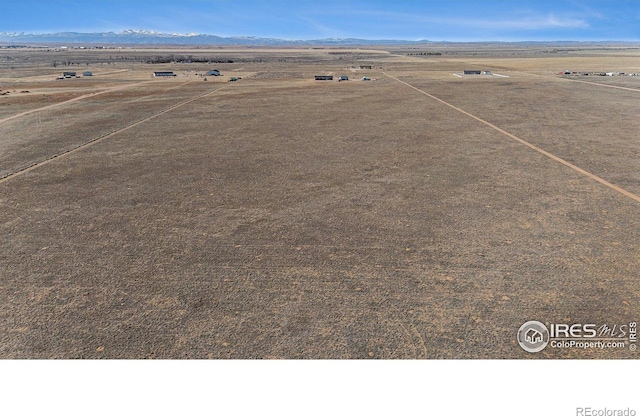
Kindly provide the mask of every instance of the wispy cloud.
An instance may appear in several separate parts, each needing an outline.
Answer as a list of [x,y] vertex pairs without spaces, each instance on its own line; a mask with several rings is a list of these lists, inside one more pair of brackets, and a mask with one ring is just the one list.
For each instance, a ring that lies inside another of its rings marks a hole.
[[551,13],[544,15],[536,14],[514,17],[486,18],[482,17],[478,18],[435,16],[431,15],[402,13],[376,12],[367,11],[361,13],[368,14],[376,14],[380,17],[384,17],[388,20],[402,21],[406,23],[418,23],[456,27],[456,28],[475,29],[529,30],[562,29],[585,29],[590,27],[589,23],[583,18],[562,17]]
[[299,14],[298,19],[302,22],[304,22],[307,27],[307,33],[313,33],[316,37],[331,38],[336,38],[345,37],[349,35],[343,30],[338,29],[334,28],[322,23],[316,19],[311,18],[306,16],[300,16]]
[[562,29],[585,29],[590,26],[588,22],[582,19],[566,18],[555,16],[553,13],[545,16],[536,16],[520,18],[500,20],[474,19],[461,19],[459,23],[478,28],[487,28],[529,30]]

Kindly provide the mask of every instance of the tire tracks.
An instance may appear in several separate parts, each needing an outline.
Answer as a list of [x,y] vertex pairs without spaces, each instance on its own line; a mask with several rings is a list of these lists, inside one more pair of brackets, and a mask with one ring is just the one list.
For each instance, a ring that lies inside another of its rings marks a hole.
[[568,78],[564,77],[566,78],[558,78],[568,81],[582,83],[601,87],[617,89],[635,92],[637,93],[640,92],[640,89],[613,85],[604,84],[600,83],[581,80],[579,80]]
[[[207,92],[181,102],[164,109],[144,118],[128,124],[122,127],[69,148],[63,150],[57,153],[8,173],[0,177],[0,185],[10,179],[28,172],[36,168],[46,165],[52,161],[77,152],[106,139],[138,126],[151,120],[174,110],[178,108],[215,93],[223,89],[228,87],[233,84],[227,84],[212,91]],[[58,102],[55,106],[63,104]],[[91,97],[98,94],[90,94]],[[39,109],[28,113],[41,110]],[[69,101],[65,101],[67,104]]]
[[0,120],[0,124],[21,117],[31,114],[50,109],[65,105],[70,103],[75,102],[100,95],[116,91],[123,89],[132,88],[144,84],[154,82],[152,81],[144,81],[138,83],[119,86],[114,87],[83,95],[67,100],[57,103],[22,112],[5,118]]
[[495,125],[445,101],[387,73],[383,72],[388,77],[415,90],[428,97],[433,99],[491,128],[516,141],[545,156],[585,176],[590,178],[611,189],[635,201],[640,203],[640,196],[632,193],[620,187],[559,157],[525,140],[518,137]]

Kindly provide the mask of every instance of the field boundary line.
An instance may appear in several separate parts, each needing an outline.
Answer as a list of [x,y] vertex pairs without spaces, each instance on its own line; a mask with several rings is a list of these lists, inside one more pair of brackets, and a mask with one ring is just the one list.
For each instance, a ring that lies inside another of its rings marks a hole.
[[133,122],[118,129],[72,147],[61,151],[51,156],[45,158],[39,161],[6,174],[0,178],[0,185],[10,179],[28,172],[34,169],[45,165],[52,161],[77,152],[106,139],[142,124],[185,105],[215,93],[231,85],[230,83],[216,89],[181,102],[164,109],[140,120]]
[[541,148],[525,140],[518,137],[495,125],[468,112],[447,102],[385,72],[382,72],[388,77],[397,81],[461,113],[471,118],[484,124],[514,140],[547,157],[570,168],[579,173],[590,178],[611,189],[635,201],[640,203],[640,196],[632,193],[607,181],[604,179],[579,167]]
[[8,117],[0,120],[0,124],[11,120],[31,114],[61,106],[70,103],[82,100],[103,94],[133,87],[141,85],[147,83],[154,82],[152,81],[137,82],[139,83],[123,85],[105,89],[95,92],[83,95],[76,97],[57,103],[34,109],[22,112]]
[[608,88],[618,89],[623,90],[635,92],[640,92],[640,89],[636,89],[628,87],[617,86],[613,85],[602,84],[600,83],[587,81],[568,78],[564,77],[560,77],[559,79],[561,79],[569,81],[581,83],[598,86]]

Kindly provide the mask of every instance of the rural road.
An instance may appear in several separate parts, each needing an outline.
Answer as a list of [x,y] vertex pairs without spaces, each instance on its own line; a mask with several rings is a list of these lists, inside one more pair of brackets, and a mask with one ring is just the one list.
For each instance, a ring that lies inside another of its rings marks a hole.
[[[388,77],[413,89],[451,108],[490,127],[495,130],[545,156],[574,170],[637,202],[640,202],[640,196],[632,193],[609,182],[604,179],[581,168],[533,144],[510,133],[493,124],[470,113],[445,101],[418,88],[387,73],[383,73]],[[607,87],[617,88],[634,91],[638,91],[629,88],[617,87],[582,81],[575,81]]]
[[[149,121],[157,117],[200,99],[211,95],[231,85],[230,83],[216,89],[178,103],[149,116],[104,135],[89,140],[70,149],[65,150],[34,163],[29,166],[10,173],[0,178],[0,184],[12,178],[28,172],[36,168],[47,164],[53,160],[74,153],[99,142]],[[139,83],[133,84],[122,87],[112,88],[95,93],[85,95],[59,103],[34,110],[27,111],[2,120],[0,122],[15,118],[24,115],[29,114],[49,108],[58,106],[82,99],[117,90],[147,83],[152,81],[147,81]],[[178,88],[189,83],[184,83],[172,88]]]
[[139,82],[139,83],[123,85],[105,89],[96,92],[83,95],[67,100],[35,109],[30,110],[19,113],[5,118],[0,120],[0,124],[23,116],[35,113],[64,105],[82,100],[99,95],[116,91],[124,89],[128,89],[144,84],[152,82],[152,81]]

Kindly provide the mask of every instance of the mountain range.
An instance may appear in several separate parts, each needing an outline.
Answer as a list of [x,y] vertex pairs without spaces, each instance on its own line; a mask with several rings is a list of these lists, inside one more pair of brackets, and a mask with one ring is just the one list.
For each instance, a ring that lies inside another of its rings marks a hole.
[[329,46],[370,45],[393,45],[430,43],[426,40],[415,41],[384,39],[377,40],[348,38],[335,38],[308,40],[292,40],[246,36],[223,37],[209,34],[190,33],[186,34],[174,33],[164,33],[147,30],[134,30],[130,29],[117,32],[100,32],[90,33],[70,32],[48,33],[0,32],[0,42],[14,44],[18,43],[33,44],[116,44],[137,45],[141,44],[160,45],[231,45],[254,46],[275,46],[325,45]]

